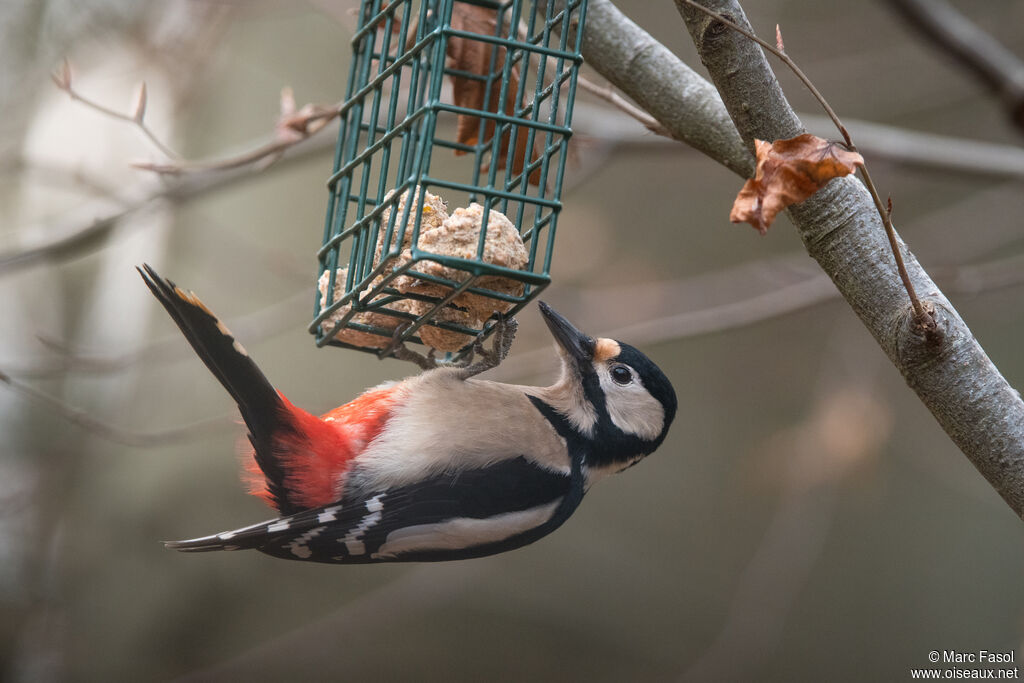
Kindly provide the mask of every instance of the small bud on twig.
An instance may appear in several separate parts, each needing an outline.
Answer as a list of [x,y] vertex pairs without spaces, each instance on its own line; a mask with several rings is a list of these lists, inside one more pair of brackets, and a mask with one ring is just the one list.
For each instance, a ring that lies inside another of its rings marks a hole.
[[65,57],[58,69],[51,74],[53,80],[59,89],[66,91],[70,91],[71,87],[71,71],[68,59]]
[[283,119],[295,113],[296,109],[296,103],[293,90],[289,85],[282,88],[280,96],[280,114]]
[[145,114],[147,102],[147,90],[145,81],[143,81],[140,86],[136,99],[134,108],[133,119],[136,123],[140,124],[143,122]]

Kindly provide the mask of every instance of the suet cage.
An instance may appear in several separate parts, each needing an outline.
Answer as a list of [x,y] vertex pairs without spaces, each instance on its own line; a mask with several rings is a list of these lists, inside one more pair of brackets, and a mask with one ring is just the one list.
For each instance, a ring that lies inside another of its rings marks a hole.
[[572,115],[586,0],[362,0],[338,139],[319,264],[320,279],[314,319],[310,327],[319,347],[328,344],[388,355],[399,341],[421,343],[446,352],[452,360],[466,353],[475,339],[488,335],[499,315],[515,315],[548,284]]

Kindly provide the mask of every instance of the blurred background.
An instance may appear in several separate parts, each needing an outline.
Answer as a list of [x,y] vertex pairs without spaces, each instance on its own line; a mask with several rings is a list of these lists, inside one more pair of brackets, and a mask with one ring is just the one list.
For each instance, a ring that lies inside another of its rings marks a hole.
[[[204,535],[273,516],[238,485],[234,406],[139,280],[133,266],[145,262],[204,297],[292,402],[322,413],[378,382],[412,373],[413,366],[347,350],[315,348],[309,332],[335,128],[329,126],[272,164],[162,176],[130,164],[168,160],[137,126],[71,99],[69,91],[131,118],[146,81],[145,125],[186,159],[230,160],[273,140],[282,87],[291,87],[296,101],[329,104],[344,98],[356,0],[258,1],[9,0],[0,5],[0,374],[0,615],[0,679],[15,681],[208,680],[367,680],[818,681],[906,680],[934,649],[1017,651],[1024,633],[1022,524],[942,432],[810,259],[784,217],[765,238],[727,219],[740,179],[684,146],[658,138],[598,98],[582,93],[547,300],[585,330],[640,345],[668,373],[680,396],[679,415],[665,445],[641,465],[594,488],[574,517],[554,535],[508,555],[448,564],[344,567],[285,562],[254,553],[184,555],[165,550],[158,541]],[[1010,384],[1024,386],[1024,231],[1024,150],[998,96],[907,27],[887,4],[767,0],[746,7],[760,35],[781,24],[787,48],[847,122],[883,194],[893,196],[898,230],[950,297]],[[547,383],[556,369],[550,339],[531,306],[510,360],[490,375],[505,382]],[[700,68],[673,3],[620,0],[620,8],[696,68]],[[1024,58],[1024,2],[957,3],[973,21]],[[797,110],[817,115],[815,104],[789,74],[776,70]],[[814,133],[836,136],[817,116],[806,118]]]

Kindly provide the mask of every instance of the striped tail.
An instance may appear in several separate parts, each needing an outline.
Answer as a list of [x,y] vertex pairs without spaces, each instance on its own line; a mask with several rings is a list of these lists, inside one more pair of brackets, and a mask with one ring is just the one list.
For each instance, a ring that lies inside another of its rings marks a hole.
[[269,501],[283,515],[291,514],[302,508],[290,500],[285,483],[286,472],[275,453],[275,442],[295,431],[289,408],[242,346],[210,310],[191,292],[181,289],[172,282],[163,278],[148,264],[137,269],[149,288],[171,316],[195,351],[236,402],[249,431],[249,439],[255,449],[255,460],[265,478]]
[[184,552],[204,552],[228,550],[235,550],[259,548],[266,540],[267,530],[281,520],[270,520],[231,531],[208,536],[184,540],[163,542],[165,547]]

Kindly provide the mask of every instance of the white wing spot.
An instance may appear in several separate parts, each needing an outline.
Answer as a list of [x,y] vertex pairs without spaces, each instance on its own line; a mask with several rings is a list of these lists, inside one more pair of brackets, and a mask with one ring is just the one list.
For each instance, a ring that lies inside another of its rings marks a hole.
[[368,530],[381,521],[383,506],[381,498],[384,494],[380,494],[366,501],[365,506],[369,514],[365,515],[357,526],[339,541],[345,544],[350,555],[363,555],[366,551],[362,538]]
[[[213,536],[205,537],[201,540],[216,538],[223,541],[229,540],[240,534],[256,530],[267,531],[271,530],[275,523],[280,523],[280,520],[269,520],[244,527],[220,533]],[[202,539],[193,539],[197,541]]]
[[274,520],[269,520],[244,527],[220,533],[216,537],[222,540],[229,540],[240,533],[252,531],[273,523]]
[[311,540],[320,534],[326,528],[323,526],[319,526],[303,534],[290,543],[289,547],[293,555],[302,559],[306,559],[310,557],[312,553],[307,544]]
[[288,520],[283,520],[276,523],[270,525],[266,530],[270,533],[287,530],[290,525]]
[[319,523],[325,523],[336,520],[336,513],[340,510],[341,506],[334,506],[327,508],[319,514],[317,518]]
[[351,531],[340,541],[346,545],[350,555],[362,555],[366,553],[365,545],[361,538],[370,528],[380,522],[382,516],[380,512],[374,512],[366,516],[361,520],[360,524]]

